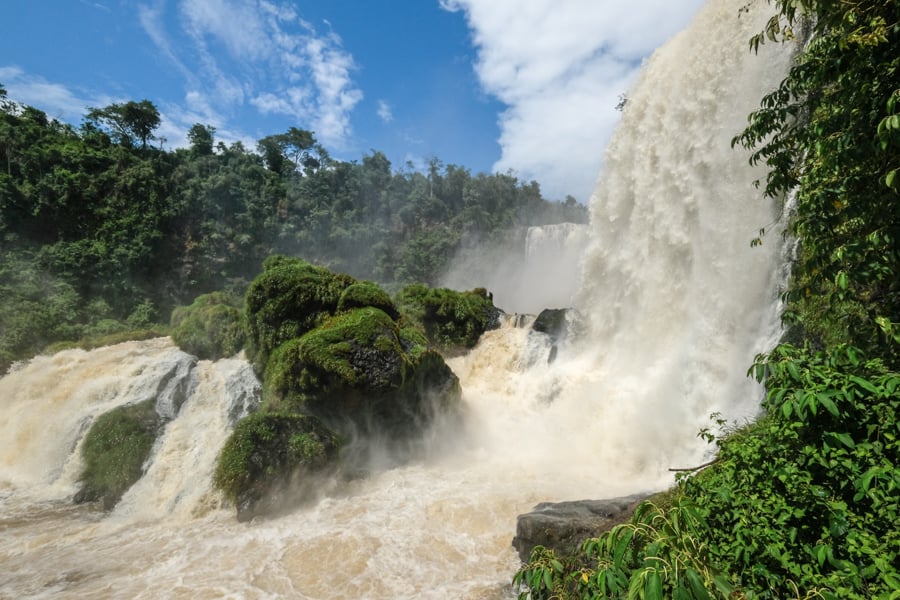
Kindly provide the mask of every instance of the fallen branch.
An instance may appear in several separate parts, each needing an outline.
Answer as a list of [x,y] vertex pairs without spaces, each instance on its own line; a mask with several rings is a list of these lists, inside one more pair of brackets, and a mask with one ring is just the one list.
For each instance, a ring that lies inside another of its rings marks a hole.
[[718,462],[718,458],[709,461],[698,466],[686,468],[669,468],[668,470],[671,472],[694,472],[698,471]]

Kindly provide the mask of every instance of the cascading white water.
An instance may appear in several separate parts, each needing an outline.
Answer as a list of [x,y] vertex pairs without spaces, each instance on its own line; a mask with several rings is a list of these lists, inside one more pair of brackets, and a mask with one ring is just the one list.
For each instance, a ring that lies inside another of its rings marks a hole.
[[258,386],[244,361],[200,362],[186,374],[185,400],[157,443],[144,475],[110,515],[70,505],[80,464],[78,446],[91,419],[115,406],[153,397],[170,382],[184,356],[166,338],[38,358],[0,381],[0,597],[187,598],[507,598],[514,595],[508,583],[519,562],[511,546],[516,516],[539,501],[605,497],[655,489],[672,480],[666,469],[699,460],[706,448],[695,437],[712,410],[737,418],[753,413],[760,391],[743,376],[755,352],[763,349],[775,334],[777,259],[774,247],[749,248],[749,238],[774,219],[774,208],[761,199],[750,183],[759,176],[728,143],[763,94],[775,85],[786,69],[778,48],[766,47],[759,57],[748,54],[745,41],[765,24],[764,4],[738,16],[746,0],[713,0],[699,13],[693,25],[649,59],[639,85],[630,91],[621,126],[607,152],[605,169],[592,202],[593,240],[587,256],[577,305],[589,328],[584,343],[564,346],[551,364],[549,339],[509,320],[501,329],[487,333],[473,353],[449,361],[464,388],[465,427],[437,426],[422,458],[350,483],[333,483],[323,500],[282,517],[239,524],[208,483],[216,455],[234,418],[252,405]]
[[508,312],[535,314],[546,308],[572,307],[576,295],[584,252],[590,239],[590,226],[572,222],[529,227],[502,241],[463,247],[454,258],[451,266],[440,280],[440,286],[462,290],[483,287],[492,292],[495,304]]

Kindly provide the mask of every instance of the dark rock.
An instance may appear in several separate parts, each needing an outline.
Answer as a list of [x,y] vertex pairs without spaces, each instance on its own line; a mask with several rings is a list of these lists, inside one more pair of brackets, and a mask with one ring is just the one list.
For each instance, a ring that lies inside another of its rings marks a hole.
[[638,504],[648,497],[648,493],[602,500],[587,500],[552,503],[541,503],[535,506],[532,512],[517,516],[516,535],[512,543],[523,562],[527,562],[534,547],[540,545],[561,554],[570,554],[576,550],[584,540],[596,536],[629,518]]
[[568,309],[544,309],[537,317],[532,325],[532,330],[548,334],[556,341],[565,339],[567,332],[567,315]]

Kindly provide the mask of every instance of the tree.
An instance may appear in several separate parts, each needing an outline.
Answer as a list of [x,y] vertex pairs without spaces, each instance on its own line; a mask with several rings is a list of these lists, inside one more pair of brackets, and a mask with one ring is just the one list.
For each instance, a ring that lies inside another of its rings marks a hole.
[[207,156],[213,153],[214,134],[216,130],[213,126],[196,123],[190,129],[187,135],[188,140],[191,144],[191,151],[194,156]]
[[159,112],[153,103],[146,99],[139,102],[131,101],[122,104],[114,103],[104,108],[91,108],[86,116],[86,120],[107,131],[111,137],[123,146],[133,147],[138,140],[141,148],[145,150],[148,140],[155,139],[152,132],[159,127],[161,120]]

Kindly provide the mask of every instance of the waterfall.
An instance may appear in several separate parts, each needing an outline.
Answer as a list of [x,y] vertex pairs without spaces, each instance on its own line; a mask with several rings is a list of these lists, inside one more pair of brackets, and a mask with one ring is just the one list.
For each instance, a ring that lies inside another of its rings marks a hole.
[[[238,523],[209,483],[216,456],[234,422],[258,401],[259,386],[245,360],[195,361],[165,338],[35,358],[0,381],[0,597],[76,596],[106,598],[200,597],[293,598],[514,598],[509,582],[519,562],[511,544],[516,516],[539,502],[608,497],[660,489],[673,481],[668,468],[695,465],[709,449],[696,435],[715,410],[731,420],[753,417],[762,391],[744,375],[755,354],[777,337],[778,233],[769,234],[763,247],[749,248],[756,231],[778,220],[778,206],[764,200],[751,182],[764,174],[748,166],[746,154],[730,148],[730,138],[744,127],[746,116],[787,71],[785,50],[768,45],[752,56],[745,41],[766,24],[765,2],[740,12],[747,0],[712,0],[698,14],[692,26],[651,56],[629,97],[591,202],[590,244],[580,252],[580,283],[571,298],[580,316],[582,335],[557,343],[512,316],[468,354],[448,361],[463,385],[464,425],[438,423],[419,459],[354,481],[331,482],[322,500],[277,518]],[[71,504],[81,466],[79,447],[92,420],[116,406],[162,397],[156,411],[168,419],[139,480],[110,514]],[[549,241],[577,234],[544,228],[533,232],[530,260],[538,260]]]

